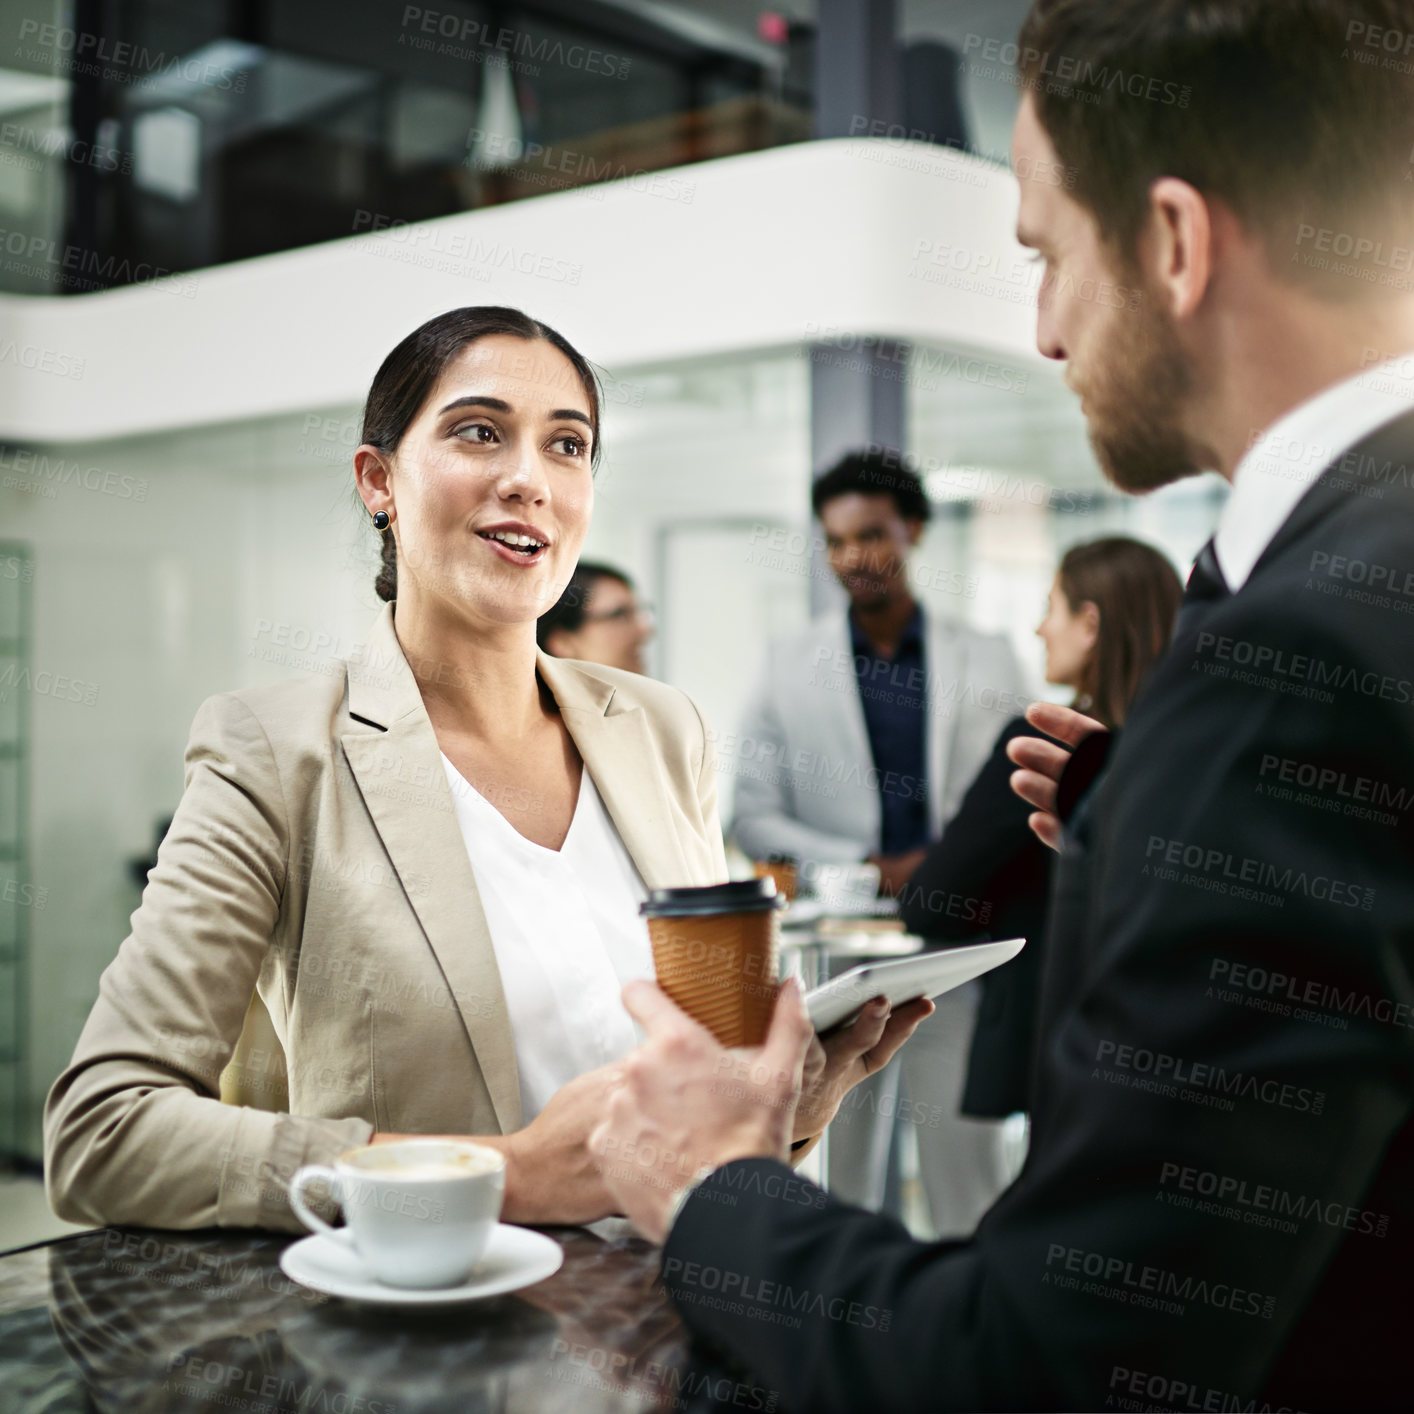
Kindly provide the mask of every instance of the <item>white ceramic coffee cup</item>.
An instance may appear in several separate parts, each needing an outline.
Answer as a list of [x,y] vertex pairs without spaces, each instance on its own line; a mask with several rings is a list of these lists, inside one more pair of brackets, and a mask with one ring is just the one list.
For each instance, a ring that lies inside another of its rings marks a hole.
[[[402,1288],[455,1287],[468,1279],[484,1251],[501,1213],[505,1178],[505,1158],[497,1149],[462,1141],[420,1138],[354,1148],[338,1156],[333,1165],[303,1165],[288,1183],[291,1206],[306,1227],[350,1248],[379,1281]],[[335,1229],[310,1210],[303,1191],[314,1180],[323,1180],[343,1209],[347,1226]]]

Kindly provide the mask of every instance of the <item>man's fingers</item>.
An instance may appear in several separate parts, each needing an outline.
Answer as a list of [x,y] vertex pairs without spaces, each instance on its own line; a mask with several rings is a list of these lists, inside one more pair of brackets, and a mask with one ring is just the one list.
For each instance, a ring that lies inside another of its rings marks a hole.
[[1051,849],[1059,853],[1062,849],[1062,828],[1059,820],[1054,814],[1038,812],[1028,816],[1028,825],[1041,842]]
[[643,1026],[648,1039],[656,1039],[677,1031],[695,1032],[715,1044],[710,1034],[676,1005],[655,983],[644,980],[634,980],[625,985],[622,992],[624,1006],[631,1016]]
[[788,978],[782,986],[775,1006],[769,1031],[761,1053],[761,1061],[773,1071],[793,1076],[793,1085],[798,1088],[801,1082],[805,1058],[814,1033],[799,985],[795,978]]
[[1012,773],[1010,782],[1013,792],[1026,802],[1044,811],[1054,813],[1057,799],[1057,785],[1055,780],[1032,770],[1023,769]]
[[1103,723],[1070,708],[1042,701],[1031,703],[1024,714],[1027,722],[1037,729],[1073,747],[1094,731],[1106,729]]

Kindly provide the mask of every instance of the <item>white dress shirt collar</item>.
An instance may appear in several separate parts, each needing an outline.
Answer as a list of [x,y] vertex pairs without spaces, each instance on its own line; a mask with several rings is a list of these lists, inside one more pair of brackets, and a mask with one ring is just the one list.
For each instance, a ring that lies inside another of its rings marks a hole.
[[1397,359],[1343,379],[1292,408],[1253,440],[1235,469],[1231,492],[1220,515],[1213,548],[1228,589],[1236,594],[1302,496],[1330,464],[1380,426],[1410,410],[1408,401],[1401,402],[1377,386]]

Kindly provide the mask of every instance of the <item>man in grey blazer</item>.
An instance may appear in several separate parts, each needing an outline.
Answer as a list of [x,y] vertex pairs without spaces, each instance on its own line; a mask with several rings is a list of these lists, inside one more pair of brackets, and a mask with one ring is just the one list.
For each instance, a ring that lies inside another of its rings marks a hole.
[[[925,609],[913,595],[910,559],[931,513],[922,484],[895,453],[874,449],[849,454],[815,482],[812,499],[831,569],[849,597],[848,608],[819,617],[806,629],[771,645],[736,738],[718,747],[736,765],[734,839],[750,857],[790,856],[808,879],[827,880],[839,867],[869,861],[880,868],[880,892],[896,896],[956,808],[1006,722],[1030,702],[1015,655],[1003,635],[982,633]],[[894,1116],[905,1112],[915,1123],[925,1188],[939,1236],[966,1235],[1009,1180],[999,1124],[957,1117],[967,1051],[980,989],[975,983],[944,997],[893,1066],[856,1091],[831,1128],[830,1188],[869,1207],[891,1206],[895,1198],[887,1181]]]

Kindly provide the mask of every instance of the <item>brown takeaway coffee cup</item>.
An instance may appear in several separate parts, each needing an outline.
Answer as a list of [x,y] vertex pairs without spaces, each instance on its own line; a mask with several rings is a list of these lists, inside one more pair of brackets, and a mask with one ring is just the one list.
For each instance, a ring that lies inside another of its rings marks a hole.
[[798,889],[797,865],[793,858],[781,855],[770,855],[767,859],[753,862],[753,870],[756,877],[769,877],[774,880],[777,890],[789,903],[797,897]]
[[717,885],[652,890],[640,909],[648,924],[658,985],[680,1007],[725,1046],[757,1045],[765,1040],[777,995],[779,911],[785,903],[769,876]]

